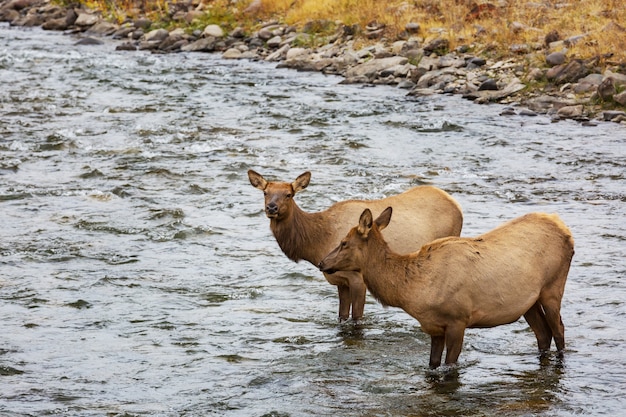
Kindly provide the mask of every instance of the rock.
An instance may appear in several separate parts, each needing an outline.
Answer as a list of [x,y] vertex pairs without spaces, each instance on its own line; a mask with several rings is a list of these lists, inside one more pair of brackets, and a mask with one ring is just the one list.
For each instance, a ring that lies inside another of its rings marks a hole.
[[419,32],[420,30],[420,26],[418,23],[410,22],[405,25],[405,30],[410,34],[415,34]]
[[308,49],[296,47],[297,48],[290,48],[287,52],[285,59],[287,61],[298,59],[302,59],[303,57],[307,57],[311,54],[310,53]]
[[203,37],[211,37],[220,38],[224,36],[224,33],[222,29],[219,25],[212,24],[207,26],[206,26],[203,32]]
[[427,43],[423,48],[424,52],[428,54],[434,53],[438,55],[443,55],[447,53],[449,49],[449,40],[442,38],[437,38]]
[[229,36],[237,39],[241,39],[245,38],[245,32],[243,28],[241,27],[236,27],[236,28],[232,30],[229,34]]
[[513,53],[521,55],[526,54],[530,52],[530,48],[528,44],[514,44],[509,47],[509,50]]
[[516,115],[514,108],[510,107],[506,107],[500,112],[500,116],[503,116]]
[[546,56],[546,62],[548,66],[552,67],[563,64],[565,61],[565,54],[562,52],[554,52]]
[[267,40],[266,44],[268,48],[275,49],[281,46],[282,40],[281,36],[276,35],[268,40]]
[[99,21],[99,17],[98,16],[94,14],[84,13],[79,13],[75,22],[73,23],[77,26],[82,27],[89,27],[95,24]]
[[112,34],[112,38],[115,39],[124,39],[128,38],[129,34],[133,32],[133,28],[130,26],[122,26]]
[[582,60],[576,59],[567,64],[558,65],[548,70],[546,77],[557,84],[572,83],[586,76],[591,72],[588,66],[584,64]]
[[133,22],[133,26],[137,29],[147,30],[152,25],[152,21],[150,19],[144,18],[138,18]]
[[399,65],[403,65],[408,63],[408,59],[404,57],[391,57],[389,58],[373,59],[364,63],[355,66],[348,69],[346,73],[346,77],[353,78],[364,77],[368,79],[373,79],[377,74],[379,72],[385,69]]
[[113,34],[119,29],[118,25],[101,20],[96,23],[89,28],[86,33],[95,35],[100,36],[108,36]]
[[613,72],[608,69],[604,71],[603,76],[604,79],[609,77],[613,79],[615,81],[613,81],[616,87],[626,87],[626,75],[619,73]]
[[93,38],[89,37],[85,37],[76,42],[75,45],[99,45],[103,44],[103,41]]
[[418,81],[416,85],[416,89],[431,88],[437,90],[443,89],[447,85],[452,82],[456,80],[455,76],[446,72],[442,70],[437,70],[428,72],[421,77]]
[[538,116],[538,113],[529,109],[522,109],[519,113],[519,115],[529,117],[534,117]]
[[582,116],[583,112],[583,105],[576,105],[572,106],[566,106],[562,107],[557,111],[557,115],[561,118],[577,118]]
[[67,29],[69,26],[67,22],[66,18],[58,18],[56,19],[50,19],[45,21],[42,25],[42,29],[47,30],[63,31]]
[[604,111],[602,114],[604,120],[607,121],[614,121],[614,120],[622,117],[626,117],[626,112],[622,111]]
[[467,60],[467,66],[469,67],[470,65],[474,67],[475,68],[481,67],[485,65],[486,65],[486,60],[483,58],[475,57],[473,57]]
[[522,90],[527,87],[519,80],[515,78],[509,82],[509,83],[506,87],[500,90],[496,91],[490,91],[490,90],[471,92],[463,95],[463,97],[469,99],[477,101],[481,103],[485,103],[491,101],[496,101],[512,95]]
[[551,43],[559,41],[561,38],[559,34],[556,30],[553,30],[547,34],[546,35],[544,39],[545,46],[546,45],[550,45]]
[[597,93],[600,99],[604,101],[611,101],[616,91],[614,80],[612,77],[607,77],[598,85],[597,89]]
[[284,59],[290,47],[290,45],[286,44],[280,48],[268,55],[265,59],[265,60],[269,62],[285,60]]
[[146,42],[161,42],[165,40],[169,35],[169,32],[165,29],[157,29],[149,32],[144,35],[143,40]]
[[222,58],[227,59],[240,59],[242,55],[242,53],[239,49],[235,48],[229,48],[222,54]]
[[124,51],[135,51],[137,50],[137,46],[130,42],[126,42],[116,46],[115,50]]
[[202,38],[188,44],[182,47],[181,46],[181,50],[185,52],[211,52],[215,50],[216,38],[209,37],[207,38]]
[[498,90],[498,86],[496,81],[493,79],[489,78],[481,83],[479,87],[478,86],[478,91],[482,91],[489,90],[493,91]]
[[624,91],[622,92],[613,96],[613,100],[617,103],[623,106],[626,106],[626,91]]
[[411,89],[415,87],[415,83],[410,80],[404,80],[399,83],[398,83],[397,87],[400,89]]
[[540,69],[538,68],[532,68],[525,77],[526,81],[537,81],[541,80],[544,76],[544,72]]

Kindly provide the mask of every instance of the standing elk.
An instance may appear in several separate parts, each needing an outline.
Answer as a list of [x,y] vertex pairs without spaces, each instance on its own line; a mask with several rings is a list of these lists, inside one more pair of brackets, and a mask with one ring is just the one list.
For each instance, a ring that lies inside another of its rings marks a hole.
[[[297,177],[292,183],[267,181],[263,176],[252,170],[248,170],[249,182],[255,187],[263,191],[265,198],[265,212],[270,221],[270,228],[280,247],[287,257],[294,261],[305,260],[316,266],[328,252],[337,245],[350,228],[355,218],[367,207],[382,209],[391,205],[395,207],[398,222],[384,232],[392,249],[404,254],[418,249],[425,243],[441,237],[460,235],[463,219],[461,207],[448,193],[431,186],[418,186],[399,194],[382,199],[369,201],[353,200],[339,202],[323,211],[312,213],[305,212],[297,205],[294,199],[295,194],[303,190],[310,184],[311,172],[306,172]],[[347,320],[352,309],[352,317],[356,322],[363,317],[366,289],[361,273],[349,271],[333,274],[324,274],[329,283],[338,287],[339,303],[339,321]]]
[[401,308],[420,322],[421,329],[431,337],[430,367],[434,369],[440,365],[443,351],[445,346],[447,366],[455,364],[461,352],[465,328],[487,328],[514,322],[523,315],[535,334],[540,352],[548,351],[553,337],[560,355],[565,348],[564,329],[560,314],[561,302],[574,249],[574,241],[566,225],[555,215],[531,213],[510,221],[491,231],[475,238],[453,237],[438,239],[425,245],[417,252],[406,255],[395,254],[380,232],[389,225],[392,210],[389,206],[374,222],[370,209],[364,210],[356,227],[352,228],[338,246],[320,262],[319,267],[324,273],[334,274],[338,271],[360,272],[368,289],[382,304]]

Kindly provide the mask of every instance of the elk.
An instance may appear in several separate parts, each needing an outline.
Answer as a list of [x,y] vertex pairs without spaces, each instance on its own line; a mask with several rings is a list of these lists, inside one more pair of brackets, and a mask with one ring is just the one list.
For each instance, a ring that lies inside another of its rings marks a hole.
[[[270,220],[270,228],[278,244],[287,257],[296,262],[304,259],[316,266],[328,252],[337,245],[350,228],[355,218],[367,207],[383,209],[390,205],[394,206],[399,221],[384,232],[392,249],[401,253],[407,253],[418,249],[425,243],[444,236],[459,236],[462,228],[463,217],[460,205],[447,193],[435,187],[429,186],[417,186],[400,194],[377,200],[364,201],[360,200],[350,200],[336,203],[324,211],[309,213],[302,210],[294,200],[294,196],[309,185],[311,173],[307,171],[299,176],[292,182],[271,182],[255,171],[249,170],[248,175],[251,185],[263,191],[265,203],[265,214]],[[333,274],[324,274],[328,282],[338,287],[339,305],[339,321],[348,320],[351,311],[354,322],[360,320],[363,316],[366,293],[366,288],[360,273],[351,271],[344,271]]]
[[384,305],[400,308],[419,321],[422,330],[431,336],[430,368],[440,366],[444,347],[446,351],[445,365],[455,365],[460,354],[466,328],[489,328],[514,322],[523,315],[535,334],[540,352],[548,352],[553,338],[561,356],[565,347],[564,328],[560,315],[561,303],[574,249],[574,240],[566,225],[555,214],[531,213],[512,220],[478,237],[446,237],[426,244],[417,252],[405,255],[394,253],[381,232],[390,224],[392,210],[390,206],[374,221],[371,210],[365,209],[360,217],[358,225],[351,229],[339,245],[320,262],[319,267],[324,273],[331,274],[341,271],[360,272],[370,293]]

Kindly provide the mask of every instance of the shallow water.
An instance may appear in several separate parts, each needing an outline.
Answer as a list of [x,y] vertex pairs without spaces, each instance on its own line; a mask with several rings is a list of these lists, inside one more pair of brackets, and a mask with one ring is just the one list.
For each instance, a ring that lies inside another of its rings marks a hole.
[[[626,186],[626,136],[624,128],[610,123],[587,129],[571,121],[552,124],[546,117],[500,117],[501,106],[476,106],[457,97],[436,96],[413,101],[396,88],[339,85],[340,78],[277,69],[265,63],[225,61],[208,54],[155,55],[114,51],[113,45],[74,46],[75,38],[54,33],[1,26],[0,38],[0,413],[10,416],[319,416],[521,416],[618,415],[626,406],[621,393],[626,387],[626,283]],[[567,348],[565,359],[537,357],[535,340],[524,321],[494,329],[468,330],[456,375],[428,371],[429,340],[416,321],[398,309],[384,309],[369,296],[363,326],[336,323],[337,293],[311,264],[290,262],[278,249],[262,211],[262,194],[249,185],[245,171],[252,168],[271,178],[290,181],[307,169],[313,172],[311,185],[296,198],[305,211],[316,211],[344,198],[380,198],[425,182],[447,190],[463,205],[465,216],[464,235],[476,235],[529,211],[558,212],[574,233],[576,249],[563,303]]]

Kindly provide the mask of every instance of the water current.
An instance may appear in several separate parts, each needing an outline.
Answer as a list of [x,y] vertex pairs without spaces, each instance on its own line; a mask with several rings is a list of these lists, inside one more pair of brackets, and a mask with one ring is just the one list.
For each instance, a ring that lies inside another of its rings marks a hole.
[[[619,415],[626,407],[626,177],[626,130],[614,123],[585,128],[570,120],[552,124],[547,117],[500,116],[502,105],[479,106],[450,95],[409,100],[399,88],[340,85],[340,78],[275,68],[275,64],[225,60],[210,54],[155,55],[148,52],[115,52],[113,44],[78,46],[74,36],[0,26],[0,416],[522,416]],[[364,324],[337,323],[337,292],[310,263],[291,263],[278,248],[263,212],[262,193],[250,186],[245,172],[251,168],[271,179],[290,181],[306,170],[312,171],[311,185],[296,198],[305,211],[317,211],[346,198],[381,198],[423,183],[447,190],[464,207],[464,236],[477,235],[530,211],[558,212],[573,232],[577,246],[563,302],[567,349],[564,359],[537,357],[535,338],[523,320],[497,328],[468,330],[456,375],[427,371],[430,340],[416,321],[399,309],[384,309],[368,294]]]

